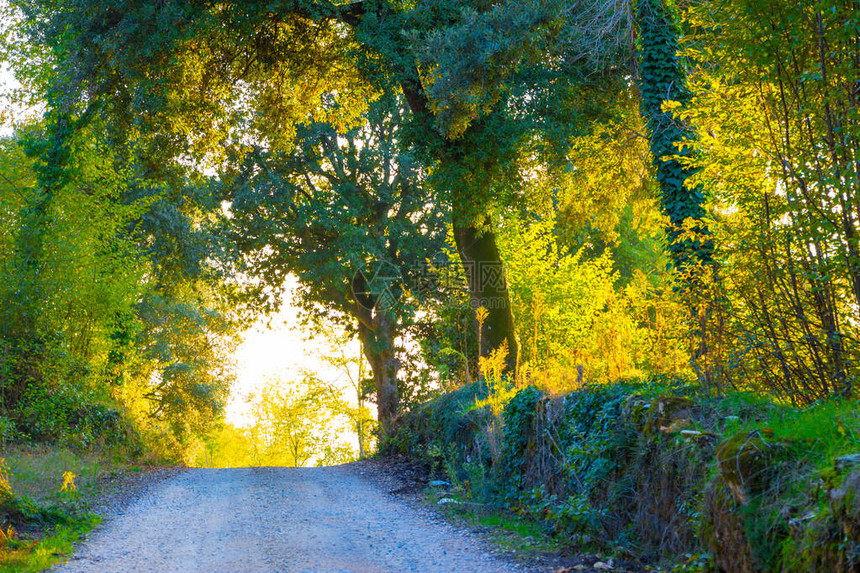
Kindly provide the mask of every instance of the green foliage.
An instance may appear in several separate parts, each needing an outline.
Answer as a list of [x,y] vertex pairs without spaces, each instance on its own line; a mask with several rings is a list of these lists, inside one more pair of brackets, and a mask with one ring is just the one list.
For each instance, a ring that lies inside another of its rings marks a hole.
[[628,280],[636,269],[648,275],[664,272],[670,259],[665,251],[664,215],[659,206],[660,190],[645,133],[646,129],[636,94],[628,90],[622,81],[599,86],[586,85],[576,89],[580,96],[571,104],[590,106],[581,113],[583,126],[563,142],[568,164],[562,173],[551,173],[551,181],[560,185],[553,200],[557,203],[560,242],[575,250],[585,247],[589,257],[602,255],[606,250],[611,251],[622,281]]
[[[363,438],[369,421],[363,400],[377,401],[385,448],[429,456],[469,497],[498,502],[581,540],[607,539],[626,550],[699,553],[693,533],[733,535],[735,553],[762,567],[825,566],[853,559],[843,547],[854,523],[853,478],[834,465],[836,457],[857,448],[856,392],[860,290],[857,151],[858,12],[853,4],[729,0],[720,3],[511,1],[247,2],[236,4],[139,3],[20,0],[9,13],[34,44],[12,42],[18,32],[4,31],[3,59],[15,62],[47,105],[44,122],[19,132],[0,146],[0,238],[0,441],[33,437],[81,446],[122,438],[136,444],[135,429],[162,456],[187,461],[208,432],[203,464],[241,457],[244,463],[332,463],[352,456],[332,433],[350,423]],[[288,273],[300,277],[299,303],[309,320],[334,321],[360,340],[374,380],[371,392],[362,372],[354,381],[357,409],[312,377],[295,389],[270,387],[255,403],[256,425],[247,432],[218,424],[231,375],[226,360],[241,315],[276,308]],[[722,453],[740,456],[751,442],[773,466],[741,484],[712,457],[724,437]],[[690,334],[698,345],[692,366],[707,388],[659,378],[682,374]],[[416,403],[436,393],[436,384],[448,393],[414,407],[395,435],[401,399]],[[440,286],[450,265],[465,265],[467,276]],[[506,280],[485,280],[487,267],[504,261]],[[645,375],[648,383],[592,384]],[[775,399],[728,393],[731,389],[765,392]],[[668,250],[677,274],[665,271]]]
[[[857,543],[850,538],[860,508],[852,501],[857,498],[856,467],[835,464],[836,457],[857,451],[860,443],[857,401],[831,400],[802,410],[771,404],[758,407],[759,422],[746,422],[743,427],[756,429],[735,433],[718,451],[719,457],[728,457],[730,465],[738,467],[737,471],[721,471],[709,484],[701,532],[702,542],[714,552],[717,564],[725,568],[744,562],[754,563],[756,568],[763,571],[801,570],[816,566],[836,570],[857,566]],[[755,447],[765,454],[762,459],[747,458],[734,452],[738,444],[763,444]],[[729,526],[732,530],[728,541],[718,550],[715,536],[724,534]]]
[[532,435],[534,431],[534,426],[537,404],[542,395],[536,387],[530,386],[516,394],[505,406],[503,415],[505,442],[502,472],[506,480],[511,481],[514,488],[521,487],[523,476],[523,468],[526,463],[529,445],[533,445]]
[[[88,511],[88,504],[98,480],[103,478],[108,471],[115,472],[117,468],[107,451],[99,450],[84,454],[78,454],[70,450],[47,446],[34,447],[11,447],[4,450],[5,459],[0,460],[0,571],[41,571],[66,559],[72,552],[77,541],[102,521]],[[63,491],[64,472],[73,480],[74,490]]]
[[[834,470],[834,459],[858,449],[858,410],[856,401],[829,401],[801,411],[751,394],[731,394],[715,399],[684,378],[655,377],[650,379],[589,386],[556,399],[531,386],[522,390],[506,404],[503,416],[503,447],[498,465],[491,456],[476,456],[475,444],[488,443],[495,426],[490,418],[469,418],[461,390],[444,396],[411,412],[403,429],[413,433],[417,427],[427,448],[412,449],[412,454],[434,456],[466,498],[511,511],[532,522],[544,523],[569,543],[619,548],[654,560],[688,554],[691,561],[701,561],[703,550],[742,552],[733,540],[744,539],[756,550],[760,564],[779,563],[790,553],[792,559],[846,559],[853,549],[836,529],[853,518],[851,505],[833,505],[829,501],[852,474],[851,467]],[[727,473],[720,471],[715,446],[751,432],[764,437],[767,443],[779,444],[768,471],[755,478],[762,484],[749,505],[729,508],[710,502],[713,483]],[[710,546],[706,532],[700,544],[698,530],[705,531],[727,511],[742,518],[720,534],[724,545]],[[827,551],[813,552],[811,543],[827,543]],[[813,512],[815,520],[789,521]]]
[[14,422],[9,418],[4,416],[0,416],[0,447],[3,447],[10,442],[18,437],[18,432]]
[[29,387],[22,399],[22,406],[18,408],[16,414],[24,420],[21,424],[28,437],[40,442],[57,442],[84,448],[90,445],[97,440],[106,445],[132,444],[137,436],[119,411],[114,408],[97,403],[97,397],[93,392],[86,393],[77,388],[52,389],[41,385],[34,385]]
[[134,341],[135,354],[129,355],[130,360],[125,364],[127,379],[118,392],[121,400],[139,422],[146,424],[147,438],[159,452],[167,457],[178,456],[186,461],[200,437],[205,436],[221,414],[234,373],[226,358],[234,343],[235,326],[224,307],[225,300],[218,301],[216,294],[195,281],[190,284],[175,285],[171,294],[157,292],[145,297],[138,309],[142,329]]
[[857,202],[856,170],[845,161],[858,145],[857,104],[853,86],[860,75],[856,58],[856,10],[838,2],[793,5],[742,0],[694,7],[684,14],[691,32],[684,45],[689,57],[701,63],[690,76],[692,99],[676,112],[680,119],[697,125],[700,137],[683,145],[694,150],[678,160],[695,173],[693,184],[706,187],[711,193],[708,207],[722,279],[704,296],[714,302],[716,338],[723,338],[723,379],[737,387],[762,389],[802,405],[836,394],[851,395],[857,375],[856,307],[858,303]]
[[[543,159],[558,160],[555,144],[569,133],[575,112],[593,105],[574,106],[583,54],[616,55],[625,29],[622,9],[596,15],[590,6],[572,8],[560,2],[505,2],[494,4],[381,2],[372,9],[367,6],[304,1],[280,6],[273,21],[271,5],[249,1],[241,7],[188,9],[180,4],[133,10],[106,2],[83,14],[73,3],[46,1],[26,4],[25,31],[59,61],[77,70],[68,93],[87,93],[95,113],[110,118],[109,126],[132,126],[149,153],[160,158],[195,157],[201,164],[214,161],[222,173],[240,170],[246,157],[259,166],[258,150],[276,159],[279,153],[313,163],[314,155],[295,154],[309,124],[327,125],[343,135],[362,123],[361,116],[375,100],[384,103],[399,92],[410,109],[403,138],[431,171],[434,203],[451,207],[456,244],[465,264],[500,264],[491,214],[494,204],[511,204],[523,199],[523,181],[531,178],[533,165]],[[489,350],[508,340],[510,371],[517,362],[517,346],[507,288],[503,281],[491,289],[480,281],[469,280],[472,299],[494,298],[487,337]],[[611,49],[587,44],[595,39],[591,23],[608,26],[616,43]],[[250,263],[273,268],[257,269],[275,284],[283,270],[266,257],[252,257]],[[343,280],[327,293],[327,301],[345,294]],[[261,241],[265,233],[248,232],[243,238]],[[624,85],[620,74],[615,73],[612,86]],[[262,169],[259,180],[270,178],[272,170]],[[323,289],[308,281],[310,291]],[[158,34],[158,41],[148,41],[149,34]],[[332,271],[319,262],[313,268]],[[69,109],[85,104],[72,100]]]
[[432,108],[436,129],[454,139],[462,136],[478,117],[492,112],[517,80],[517,71],[539,61],[547,48],[552,45],[557,28],[565,24],[564,6],[559,2],[520,2],[506,1],[482,6],[468,3],[433,4],[417,5],[410,22],[415,27],[407,32],[419,59],[419,66]]
[[[682,270],[689,264],[699,262],[708,263],[711,259],[714,247],[706,228],[700,222],[705,214],[704,207],[704,187],[691,185],[688,180],[694,171],[678,160],[677,155],[688,156],[689,152],[677,146],[694,137],[691,128],[676,119],[665,106],[685,103],[689,98],[684,70],[678,56],[679,46],[679,31],[673,4],[666,0],[639,0],[636,4],[639,85],[642,113],[648,129],[650,147],[660,186],[663,210],[669,219],[668,234],[670,251],[677,269]],[[681,237],[680,229],[688,219],[696,221],[693,237]]]
[[[357,355],[352,355],[349,350],[351,340],[346,333],[337,334],[328,330],[325,334],[326,339],[335,347],[333,353],[320,355],[322,361],[335,368],[340,380],[347,379],[348,385],[340,387],[342,398],[332,403],[337,413],[348,419],[350,428],[355,433],[358,444],[358,456],[361,460],[373,451],[374,433],[378,430],[377,422],[372,416],[367,404],[369,397],[375,390],[373,380],[368,377],[368,368],[364,357],[360,350]],[[402,384],[399,389],[402,399],[407,403],[417,403],[416,396],[408,394],[410,390],[414,391],[419,384]],[[352,400],[353,396],[355,400],[354,407]]]
[[305,379],[305,388],[268,386],[253,404],[255,424],[251,429],[252,441],[261,451],[262,457],[255,465],[305,466],[312,458],[321,454],[321,449],[333,441],[338,432],[331,413],[330,403],[337,399],[332,390],[313,379]]
[[433,289],[434,296],[421,297],[421,309],[424,315],[417,318],[412,331],[421,347],[422,359],[437,373],[440,389],[446,393],[470,384],[478,378],[478,329],[474,327],[475,314],[464,278],[457,273],[461,263],[450,235],[442,252],[427,262],[428,280],[420,287]]
[[860,448],[860,403],[856,400],[833,399],[800,409],[791,408],[784,405],[775,406],[767,413],[765,426],[773,440],[788,443],[792,459],[802,459],[820,471],[833,466],[836,457]]
[[677,371],[683,362],[685,341],[678,335],[683,326],[680,301],[666,282],[661,283],[660,274],[653,274],[651,278],[636,270],[626,269],[630,274],[622,277],[614,268],[611,252],[608,248],[600,255],[591,254],[585,245],[575,252],[570,252],[556,236],[565,230],[551,211],[538,218],[524,220],[512,215],[500,235],[501,250],[506,261],[506,272],[517,321],[517,330],[521,348],[520,378],[526,379],[551,392],[570,391],[578,382],[577,366],[583,366],[582,381],[602,382],[641,374]]
[[[418,405],[412,409],[394,435],[381,445],[380,450],[384,452],[390,450],[420,457],[432,451],[431,457],[441,457],[444,444],[470,444],[480,428],[480,422],[486,419],[487,408],[475,408],[476,402],[487,399],[489,392],[486,384],[475,382],[450,392],[445,393],[434,399]],[[490,456],[489,452],[479,449],[476,456],[482,459]],[[458,457],[462,455],[463,451],[456,451]]]
[[[0,163],[8,174],[0,185],[3,206],[18,213],[9,219],[17,224],[3,228],[1,243],[8,253],[2,264],[0,347],[0,407],[17,426],[18,436],[86,447],[95,442],[112,444],[125,441],[135,449],[140,433],[152,442],[161,442],[161,455],[180,458],[195,434],[203,433],[221,406],[230,374],[216,364],[227,347],[217,339],[230,334],[234,325],[217,293],[221,283],[210,265],[219,243],[210,240],[204,245],[206,197],[182,192],[194,188],[177,170],[146,174],[134,153],[111,146],[104,134],[91,127],[67,135],[68,152],[62,178],[48,192],[35,175],[45,157],[27,158],[20,151],[29,146],[31,152],[53,136],[34,127],[7,140]],[[156,388],[149,387],[154,378],[160,379]],[[166,427],[173,437],[163,439]],[[32,215],[37,203],[41,214]]]
[[592,330],[614,295],[612,263],[608,256],[587,260],[583,252],[567,253],[558,244],[554,235],[555,217],[546,216],[528,226],[519,221],[512,221],[508,232],[503,235],[502,250],[505,255],[507,276],[517,317],[522,356],[521,362],[527,361],[535,366],[555,363],[561,366],[574,366],[585,361],[578,354],[586,350]]
[[41,444],[37,446],[31,445],[10,446],[3,452],[8,465],[10,482],[13,489],[21,497],[31,498],[44,505],[58,504],[64,507],[79,507],[86,503],[86,499],[71,500],[63,497],[60,491],[64,472],[71,472],[75,476],[74,481],[77,492],[83,496],[87,496],[97,490],[100,480],[109,475],[114,475],[120,471],[127,455],[122,448],[93,447],[85,451],[75,448]]
[[403,140],[404,106],[398,98],[386,96],[374,103],[353,129],[339,130],[329,122],[299,124],[291,151],[270,151],[260,146],[247,155],[239,167],[219,183],[231,205],[226,230],[239,246],[235,270],[258,279],[253,288],[262,307],[277,304],[286,273],[293,273],[302,281],[297,302],[311,320],[333,322],[358,335],[375,381],[376,402],[384,431],[399,411],[398,384],[421,381],[399,376],[394,355],[406,356],[394,342],[413,322],[426,266],[424,261],[443,247],[447,218],[426,184],[426,170]]
[[629,455],[630,437],[617,422],[633,388],[622,385],[613,385],[604,387],[592,387],[576,396],[566,408],[563,427],[560,432],[560,437],[566,445],[566,457],[565,472],[572,482],[581,484],[580,493],[587,496],[594,493],[593,488],[611,476]]

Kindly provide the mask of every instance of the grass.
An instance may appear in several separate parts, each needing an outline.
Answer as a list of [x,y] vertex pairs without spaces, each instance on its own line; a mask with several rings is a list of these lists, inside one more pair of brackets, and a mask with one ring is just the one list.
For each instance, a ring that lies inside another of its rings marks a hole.
[[[550,535],[546,524],[488,505],[478,504],[469,500],[470,496],[461,491],[441,493],[437,491],[428,493],[424,502],[442,510],[440,512],[453,522],[472,528],[486,529],[491,541],[507,553],[515,554],[523,558],[546,553],[557,553],[562,545],[555,536]],[[459,503],[448,503],[441,507],[436,504],[441,497],[455,499]]]
[[44,537],[38,540],[18,540],[9,542],[4,546],[0,546],[0,573],[26,573],[42,571],[65,560],[72,553],[74,544],[101,521],[97,516],[87,515],[70,519],[70,523],[58,525]]
[[458,520],[473,528],[486,528],[492,542],[508,553],[514,553],[523,558],[540,554],[557,553],[561,547],[561,543],[553,536],[549,534],[546,525],[520,516],[507,514],[501,510],[474,511],[454,509],[449,512],[450,517]]
[[799,410],[787,407],[778,407],[767,419],[763,431],[769,431],[774,439],[789,443],[809,461],[817,466],[830,466],[838,456],[855,451],[860,447],[860,403],[856,400],[831,400]]
[[0,523],[3,533],[0,537],[0,573],[41,571],[65,560],[72,553],[75,542],[99,523],[101,519],[89,512],[89,505],[98,492],[99,479],[117,472],[123,467],[112,453],[97,450],[90,452],[75,452],[66,448],[41,445],[18,445],[6,447],[0,454],[4,471],[0,471]]
[[77,491],[82,494],[80,500],[85,501],[95,490],[99,478],[117,471],[122,467],[121,463],[113,459],[111,455],[98,451],[79,453],[68,449],[41,445],[19,445],[3,449],[0,456],[5,459],[10,473],[9,481],[13,491],[20,495],[29,497],[40,502],[68,501],[59,496],[59,490],[63,483],[66,471],[75,474],[74,483]]
[[554,537],[547,535],[547,526],[518,516],[509,515],[499,512],[494,512],[487,514],[467,514],[463,516],[467,523],[473,526],[485,527],[493,530],[491,536],[495,542],[507,550],[521,553],[542,552],[554,552],[558,550],[560,545]]

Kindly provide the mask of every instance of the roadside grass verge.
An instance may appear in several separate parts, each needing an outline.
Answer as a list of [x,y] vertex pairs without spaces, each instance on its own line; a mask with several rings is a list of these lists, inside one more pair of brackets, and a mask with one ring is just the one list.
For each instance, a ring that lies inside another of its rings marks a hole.
[[423,494],[423,502],[441,513],[448,521],[480,533],[502,552],[520,561],[532,562],[546,555],[559,555],[563,549],[563,544],[560,539],[552,534],[550,526],[544,521],[531,518],[491,504],[476,501],[468,482],[452,484],[449,488],[427,488]]
[[5,446],[0,454],[0,573],[41,571],[66,560],[73,550],[75,542],[101,522],[101,518],[91,512],[93,502],[101,491],[100,483],[105,479],[136,468],[124,466],[122,452],[96,449],[80,452],[59,446],[18,444]]
[[76,517],[68,517],[66,523],[55,525],[42,539],[16,539],[14,532],[11,539],[0,542],[0,573],[26,573],[42,571],[50,567],[66,560],[73,551],[74,543],[100,523],[101,519],[93,514]]
[[[8,467],[10,487],[16,494],[28,497],[42,503],[54,503],[79,505],[87,502],[96,491],[98,480],[108,475],[116,474],[125,467],[122,456],[113,452],[98,450],[79,452],[66,448],[40,444],[38,445],[17,445],[5,448],[0,454]],[[70,472],[74,475],[73,484],[78,496],[63,495],[60,491],[64,482],[64,475]]]

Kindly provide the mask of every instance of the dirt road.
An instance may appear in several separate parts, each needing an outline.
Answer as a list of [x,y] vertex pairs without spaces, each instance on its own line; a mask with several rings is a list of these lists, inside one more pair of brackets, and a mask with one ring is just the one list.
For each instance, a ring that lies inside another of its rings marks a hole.
[[431,517],[429,513],[402,503],[351,467],[321,468],[262,468],[207,470],[189,470],[154,486],[132,505],[93,532],[68,563],[53,570],[59,573],[203,572],[214,573],[310,572],[367,573],[373,572],[470,573],[514,572],[518,569],[481,550],[480,544],[472,535]]

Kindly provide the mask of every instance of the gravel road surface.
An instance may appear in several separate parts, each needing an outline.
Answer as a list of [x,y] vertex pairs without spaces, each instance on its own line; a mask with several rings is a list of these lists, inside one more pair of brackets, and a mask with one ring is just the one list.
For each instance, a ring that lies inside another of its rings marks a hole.
[[94,531],[67,564],[53,569],[58,573],[204,572],[209,573],[311,572],[364,573],[376,572],[469,573],[515,572],[519,569],[482,550],[481,544],[473,535],[432,517],[432,513],[402,502],[351,466],[320,468],[191,469],[154,485],[134,502]]

